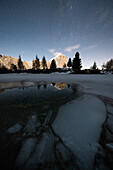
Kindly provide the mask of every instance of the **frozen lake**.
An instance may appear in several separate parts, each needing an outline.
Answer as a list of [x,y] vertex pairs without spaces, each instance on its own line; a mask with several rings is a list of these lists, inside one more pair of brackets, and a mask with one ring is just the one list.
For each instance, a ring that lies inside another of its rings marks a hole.
[[66,75],[35,75],[31,78],[28,74],[21,74],[16,77],[13,75],[5,75],[0,77],[0,130],[1,136],[0,141],[1,147],[0,151],[1,169],[9,167],[11,169],[15,168],[24,169],[45,169],[93,169],[95,157],[100,147],[99,140],[102,129],[102,126],[106,118],[106,108],[104,100],[107,100],[111,98],[111,93],[113,89],[111,86],[113,80],[109,77],[102,77],[100,82],[100,77],[93,75],[95,77]]

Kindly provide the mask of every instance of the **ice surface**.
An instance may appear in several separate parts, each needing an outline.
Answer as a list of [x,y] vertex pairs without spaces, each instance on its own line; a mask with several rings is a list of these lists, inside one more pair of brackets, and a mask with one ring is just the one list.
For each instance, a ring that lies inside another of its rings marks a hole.
[[65,105],[60,108],[57,116],[54,123],[53,122],[53,127],[55,131],[62,139],[67,146],[77,155],[80,162],[81,162],[83,170],[84,169],[90,169],[92,166],[94,159],[95,153],[97,152],[98,148],[98,142],[101,131],[101,127],[104,121],[106,116],[106,112],[105,105],[98,98],[86,95],[85,94],[84,98],[78,101],[73,101],[70,103]]
[[36,131],[36,127],[38,126],[37,118],[36,115],[31,115],[33,116],[30,116],[26,125],[24,129],[24,131],[28,133],[29,134]]
[[22,166],[27,160],[33,151],[35,146],[37,142],[38,141],[34,138],[30,138],[28,139],[24,142],[22,147],[18,155],[16,163],[18,166]]
[[113,106],[107,105],[107,111],[113,115]]
[[[79,75],[63,74],[29,74],[25,73],[27,74],[1,74],[0,77],[0,88],[4,88],[9,86],[8,85],[3,83],[4,82],[16,82],[22,81],[39,82],[58,82],[73,83],[77,83],[83,86],[85,92],[90,92],[90,93],[102,95],[113,99],[113,75]],[[12,83],[11,84],[9,87],[13,86],[12,85]]]
[[113,116],[109,115],[108,119],[107,120],[107,125],[110,131],[113,133]]
[[7,132],[10,133],[16,133],[22,129],[22,126],[19,124],[15,124],[15,125],[8,129]]
[[[36,146],[34,152],[30,158],[28,160],[25,165],[23,169],[37,169],[38,165],[39,165],[43,164],[44,167],[44,162],[45,163],[49,163],[48,162],[50,163],[54,162],[54,158],[55,160],[53,152],[54,142],[54,137],[51,132],[50,134],[49,131],[45,133],[44,133],[40,141]],[[54,166],[51,164],[50,164],[50,166]]]
[[109,150],[113,152],[113,143],[110,143],[106,144],[106,146]]

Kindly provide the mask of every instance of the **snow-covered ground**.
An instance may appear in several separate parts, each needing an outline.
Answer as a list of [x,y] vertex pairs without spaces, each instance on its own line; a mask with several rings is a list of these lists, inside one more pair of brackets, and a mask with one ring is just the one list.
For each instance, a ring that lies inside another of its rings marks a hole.
[[[52,126],[54,131],[62,140],[65,145],[74,153],[75,157],[77,157],[80,164],[80,169],[93,169],[93,165],[95,157],[95,155],[98,151],[99,145],[99,140],[102,129],[102,126],[105,121],[107,113],[106,111],[113,113],[113,75],[80,75],[60,74],[0,74],[0,89],[20,86],[21,82],[31,82],[31,85],[33,85],[33,82],[43,82],[47,83],[52,82],[64,82],[70,84],[76,84],[80,85],[81,89],[84,93],[84,95],[60,107],[56,118]],[[108,125],[112,132],[112,114],[107,121]],[[13,129],[16,127],[18,132],[18,126],[15,126],[7,131],[11,134]],[[22,153],[26,148],[26,142],[23,146]],[[106,146],[109,148],[113,145],[108,143]],[[60,153],[63,154],[62,146],[61,148]],[[36,147],[40,150],[40,145]],[[32,152],[29,149],[28,152]],[[31,131],[32,134],[32,128]]]
[[13,82],[22,81],[26,81],[48,82],[61,82],[72,83],[76,83],[82,85],[84,87],[84,91],[87,92],[100,95],[111,98],[113,99],[113,75],[78,75],[62,74],[29,74],[23,73],[25,74],[0,74],[0,88],[4,86],[5,88],[5,84],[1,84],[4,82]]

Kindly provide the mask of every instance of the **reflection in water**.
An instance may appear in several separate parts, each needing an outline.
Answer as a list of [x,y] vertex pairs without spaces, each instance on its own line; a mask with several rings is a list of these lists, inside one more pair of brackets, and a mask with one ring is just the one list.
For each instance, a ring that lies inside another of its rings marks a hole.
[[40,89],[41,85],[37,85],[38,91]]
[[29,83],[34,86],[28,86],[28,82],[22,82],[22,86],[19,85],[20,88],[7,89],[2,93],[0,95],[0,127],[0,135],[1,133],[0,143],[2,147],[0,149],[0,159],[4,168],[15,169],[38,169],[36,168],[43,169],[75,169],[79,169],[78,165],[78,161],[74,154],[67,147],[63,142],[61,138],[53,131],[52,125],[57,115],[59,107],[64,104],[76,98],[80,95],[79,91],[77,88],[73,90],[73,86],[64,84],[66,83],[53,83],[48,85],[44,83],[40,84],[36,83]]
[[44,84],[43,86],[45,90],[47,86],[47,85],[48,84]]
[[52,86],[55,86],[56,83],[52,83]]
[[0,93],[4,92],[6,90],[4,89],[0,89]]
[[55,87],[59,90],[61,90],[65,88],[66,86],[66,84],[64,83],[52,83],[51,85]]
[[70,88],[70,84],[67,84],[67,87]]

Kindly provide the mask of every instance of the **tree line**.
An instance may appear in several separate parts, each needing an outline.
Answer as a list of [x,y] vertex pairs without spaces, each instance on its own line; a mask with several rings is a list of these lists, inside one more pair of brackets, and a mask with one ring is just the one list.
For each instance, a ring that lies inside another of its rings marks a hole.
[[[72,62],[70,57],[66,66],[66,63],[64,63],[63,68],[64,68],[68,67],[73,69],[73,71],[75,71],[79,72],[81,70],[82,66],[81,60],[79,56],[80,56],[79,52],[76,52],[75,56]],[[44,70],[48,68],[47,66],[47,62],[45,57],[44,55],[41,62],[36,54],[36,59],[32,61],[32,69],[37,70],[41,68],[41,66]],[[50,67],[51,70],[55,70],[57,67],[57,65],[55,60],[54,58],[51,62]],[[21,58],[19,55],[18,64],[19,69],[24,69]]]
[[[68,68],[73,70],[75,72],[80,72],[82,67],[82,64],[79,52],[77,52],[76,51],[75,56],[73,59],[69,58],[66,66],[66,63],[64,63],[63,68],[69,67]],[[44,70],[48,69],[48,67],[47,66],[47,62],[45,57],[44,55],[41,62],[36,54],[36,58],[32,61],[32,70],[40,70],[42,68]],[[18,61],[17,63],[17,67],[15,64],[11,64],[11,65],[10,69],[13,70],[24,70],[26,69],[24,65],[22,59],[21,61],[21,56],[19,55]],[[110,60],[104,64],[102,65],[102,69],[110,71],[113,71],[113,59]],[[50,68],[49,69],[52,70],[56,70],[57,66],[55,59],[53,59],[50,64]],[[90,70],[98,70],[98,68],[96,63],[95,60],[93,66],[90,67]],[[4,70],[6,69],[5,66],[0,66],[1,69]]]
[[[74,72],[75,71],[79,72],[81,70],[82,66],[81,60],[79,56],[80,56],[79,52],[76,52],[75,56],[72,62],[70,57],[67,63],[67,66],[66,63],[64,63],[63,68],[69,67],[69,69],[72,68]],[[48,69],[47,64],[47,62],[45,57],[44,55],[41,62],[36,54],[36,58],[32,61],[32,68],[33,70],[37,70],[41,69],[41,68],[45,70]],[[15,69],[23,70],[25,69],[24,65],[21,59],[21,56],[19,55],[17,66],[13,64],[11,65],[11,69],[17,70]],[[54,58],[51,62],[50,66],[50,70],[54,70],[58,67],[57,66],[55,59]]]

